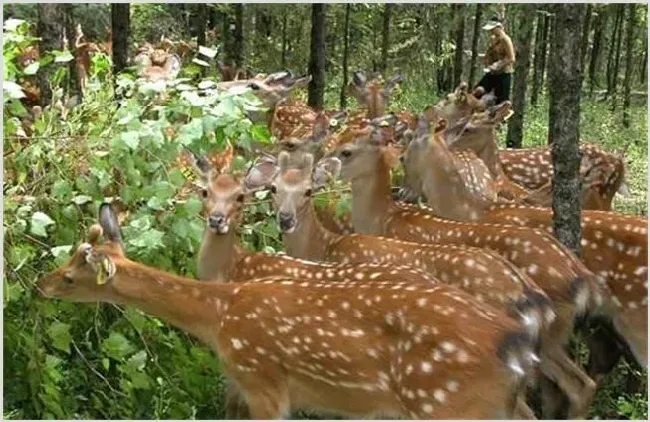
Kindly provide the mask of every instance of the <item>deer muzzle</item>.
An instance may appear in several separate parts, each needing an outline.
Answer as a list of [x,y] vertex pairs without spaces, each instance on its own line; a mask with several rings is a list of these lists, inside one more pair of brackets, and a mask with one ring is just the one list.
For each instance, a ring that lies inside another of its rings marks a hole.
[[278,212],[278,219],[280,227],[283,233],[289,234],[295,230],[296,222],[295,214],[283,212]]
[[229,221],[224,214],[220,213],[213,213],[208,218],[208,226],[214,231],[218,234],[226,234],[229,230]]

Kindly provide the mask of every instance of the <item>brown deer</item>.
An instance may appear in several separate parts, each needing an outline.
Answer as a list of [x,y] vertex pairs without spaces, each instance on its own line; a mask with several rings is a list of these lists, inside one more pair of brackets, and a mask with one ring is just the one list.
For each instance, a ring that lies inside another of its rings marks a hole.
[[448,127],[451,128],[455,126],[457,122],[471,115],[475,112],[479,112],[483,111],[490,106],[494,105],[496,98],[493,93],[484,93],[483,87],[477,87],[473,93],[468,92],[468,84],[463,80],[453,93],[448,94],[439,101],[436,106],[440,111],[442,117],[446,119],[448,123]]
[[[415,242],[474,246],[493,250],[520,268],[542,288],[554,303],[557,316],[550,330],[553,334],[542,352],[553,365],[546,365],[543,356],[541,367],[544,374],[557,384],[570,399],[569,416],[585,415],[595,390],[595,384],[577,365],[567,358],[563,348],[567,343],[574,329],[574,318],[597,308],[603,303],[607,286],[600,286],[597,277],[592,273],[565,247],[543,231],[499,224],[483,224],[451,221],[440,218],[430,209],[395,203],[391,197],[390,169],[398,163],[398,152],[375,132],[370,137],[340,146],[333,155],[342,161],[341,175],[352,183],[352,216],[355,232],[392,237]],[[554,414],[553,403],[545,403],[545,416]]]
[[[611,301],[615,308],[609,316],[605,313],[606,323],[612,324],[615,331],[624,341],[629,348],[633,357],[643,368],[647,368],[647,310],[648,252],[647,219],[611,212],[584,210],[582,214],[582,253],[581,257],[587,268],[605,280],[612,294]],[[547,208],[500,205],[485,215],[481,220],[487,222],[498,222],[544,230],[553,233],[553,211]],[[590,374],[599,379],[612,368],[621,353],[612,356],[611,366],[605,365],[602,370],[591,364]],[[597,356],[589,358],[596,360],[601,358]],[[600,351],[605,354],[610,351]]]
[[[411,418],[515,418],[521,384],[532,363],[531,343],[514,321],[463,292],[449,286],[405,282],[395,278],[371,283],[366,279],[335,283],[309,282],[303,278],[271,277],[239,283],[203,283],[161,271],[129,260],[125,255],[118,226],[108,204],[102,204],[99,223],[91,228],[88,243],[82,243],[68,262],[39,280],[38,289],[44,296],[78,302],[108,302],[135,306],[188,332],[209,346],[219,357],[225,374],[243,398],[253,419],[276,419],[286,417],[294,410],[317,409],[355,418],[384,417]],[[106,241],[99,241],[102,232]]]
[[[438,216],[461,221],[476,221],[486,209],[497,201],[497,187],[485,164],[471,151],[465,151],[455,154],[450,151],[442,138],[442,133],[446,128],[446,119],[438,120],[439,114],[435,107],[428,107],[418,121],[418,127],[404,154],[401,158],[404,168],[404,184],[411,190],[420,190],[429,199],[428,204]],[[433,136],[430,135],[429,126],[431,122],[437,122]]]
[[155,49],[150,45],[146,45],[140,49],[139,54],[134,58],[134,62],[138,67],[138,72],[139,76],[146,80],[154,82],[165,80],[172,80],[177,76],[181,69],[181,60],[177,55],[168,53],[161,49]]
[[[513,199],[524,197],[528,194],[526,190],[534,191],[550,184],[553,173],[549,147],[542,148],[512,149],[498,150],[496,139],[496,126],[511,114],[510,103],[503,103],[480,111],[475,111],[471,114],[466,114],[467,110],[457,112],[465,117],[459,119],[445,134],[446,141],[452,149],[472,149],[485,162],[494,177],[498,179],[502,178]],[[592,177],[598,174],[598,179],[586,182],[591,192],[584,192],[585,203],[584,209],[610,210],[612,201],[617,191],[626,197],[630,194],[625,179],[625,165],[622,159],[593,144],[581,144],[582,158],[581,171],[584,175],[590,168],[598,168],[597,172],[592,173]],[[442,118],[454,114],[453,107],[448,106],[446,111],[441,111]]]
[[344,263],[371,263],[405,265],[422,270],[439,280],[467,291],[479,300],[506,311],[530,329],[530,335],[537,339],[538,331],[554,319],[554,312],[548,298],[531,280],[512,264],[493,252],[478,248],[459,246],[422,244],[383,237],[358,234],[340,235],[329,230],[319,221],[311,195],[325,186],[329,177],[337,174],[340,163],[336,158],[324,160],[312,171],[313,158],[309,153],[292,158],[284,151],[278,156],[279,166],[275,179],[269,181],[286,252],[293,257],[311,260]]

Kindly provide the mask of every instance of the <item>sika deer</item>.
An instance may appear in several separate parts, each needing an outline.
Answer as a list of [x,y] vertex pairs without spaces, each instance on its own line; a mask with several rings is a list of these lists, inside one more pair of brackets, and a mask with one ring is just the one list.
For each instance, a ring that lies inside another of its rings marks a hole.
[[[587,268],[604,279],[611,291],[611,308],[601,313],[614,328],[616,332],[624,341],[637,362],[643,367],[647,369],[647,306],[648,256],[647,219],[610,212],[584,210],[582,214],[582,260]],[[523,226],[544,230],[553,233],[552,209],[502,205],[485,215],[481,221],[490,222],[505,222],[512,225]],[[599,379],[612,368],[605,364],[603,370],[599,369],[592,363],[590,370],[591,375]],[[612,356],[611,367],[615,363],[621,353]],[[597,361],[601,357],[594,357]]]
[[390,186],[390,170],[397,162],[397,152],[375,133],[370,140],[362,138],[338,148],[334,154],[343,162],[341,171],[343,178],[352,182],[352,216],[355,232],[393,237],[414,242],[464,245],[488,248],[498,253],[519,267],[541,287],[554,303],[557,316],[550,331],[554,334],[543,340],[541,371],[556,383],[570,399],[569,418],[585,415],[595,390],[595,383],[574,363],[567,356],[563,349],[573,331],[575,318],[595,308],[602,303],[605,286],[599,286],[597,278],[569,251],[553,238],[542,231],[497,224],[484,224],[449,221],[439,218],[429,209],[410,206],[392,202]]
[[309,260],[345,263],[371,263],[405,265],[420,269],[443,282],[465,290],[481,301],[508,312],[511,316],[522,321],[533,338],[537,338],[540,330],[554,319],[554,311],[547,297],[531,280],[512,264],[494,253],[480,248],[413,243],[390,238],[357,234],[349,235],[339,235],[330,231],[319,222],[312,199],[312,193],[325,186],[328,177],[338,173],[337,167],[341,164],[336,158],[324,160],[312,171],[313,157],[308,154],[300,155],[301,163],[297,163],[295,157],[292,161],[288,153],[282,152],[279,157],[279,171],[271,186],[285,249],[289,255]]
[[161,50],[147,51],[138,54],[133,61],[139,66],[139,76],[146,80],[154,82],[164,80],[172,80],[177,76],[181,68],[181,62],[179,57],[174,54],[169,54]]
[[[205,343],[219,356],[225,373],[245,399],[253,419],[285,418],[293,410],[318,409],[352,417],[443,418],[512,418],[524,372],[530,367],[531,345],[513,321],[467,295],[448,286],[403,282],[395,280],[369,283],[367,279],[336,283],[309,282],[283,277],[273,277],[235,284],[203,283],[160,271],[129,260],[125,257],[115,217],[104,204],[100,210],[100,225],[91,227],[90,243],[81,244],[69,262],[39,280],[38,287],[44,296],[80,302],[102,301],[136,306],[192,334]],[[102,230],[107,241],[100,244],[99,237]],[[437,305],[441,311],[431,313],[431,305]]]

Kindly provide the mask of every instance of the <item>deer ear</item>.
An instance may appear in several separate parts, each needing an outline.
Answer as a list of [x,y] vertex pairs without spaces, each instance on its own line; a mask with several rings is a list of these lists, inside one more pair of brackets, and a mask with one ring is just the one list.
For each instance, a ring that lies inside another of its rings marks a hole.
[[290,159],[290,155],[287,151],[282,151],[278,156],[278,162],[280,171],[282,172],[288,169],[289,167]]
[[330,121],[324,113],[319,113],[315,119],[313,126],[312,132],[312,136],[317,139],[324,137],[328,134],[330,125]]
[[307,87],[309,83],[310,83],[312,79],[311,75],[309,75],[296,79],[291,87],[294,89],[301,89]]
[[392,169],[399,165],[400,161],[399,159],[402,153],[402,148],[395,144],[390,144],[382,147],[382,157],[385,163],[388,167]]
[[505,101],[500,104],[491,108],[489,113],[495,123],[503,121],[512,116],[514,113],[511,108],[511,104],[509,101]]
[[257,162],[250,168],[244,179],[244,187],[247,193],[250,193],[259,190],[264,189],[269,185],[270,185],[279,172],[279,168],[274,160],[270,160],[267,156],[258,158]]
[[119,223],[116,215],[112,207],[109,203],[104,202],[100,205],[99,212],[99,223],[104,236],[108,241],[116,243],[123,249],[123,241]]
[[177,76],[181,69],[181,59],[175,54],[171,54],[167,59],[164,66],[167,71],[169,77],[173,79]]
[[96,279],[96,284],[101,285],[105,284],[115,276],[116,272],[116,266],[112,258],[105,254],[106,253],[96,251],[91,245],[86,243],[81,245],[78,249],[78,253],[81,253],[84,258],[86,263],[90,266],[95,273]]
[[314,163],[314,159],[313,155],[309,153],[305,153],[303,156],[303,161],[302,159],[301,167],[302,173],[306,175],[307,177],[312,174],[313,165]]
[[315,166],[312,176],[312,188],[314,191],[325,187],[329,181],[338,178],[341,167],[341,161],[335,157],[329,157],[321,160]]
[[208,180],[209,174],[212,169],[212,164],[207,158],[203,156],[199,156],[193,152],[186,148],[183,151],[183,156],[193,168],[195,172],[204,182]]
[[352,83],[355,87],[359,88],[363,88],[365,86],[366,82],[366,77],[364,72],[362,71],[357,71],[353,73]]
[[331,116],[328,123],[330,129],[336,128],[340,128],[345,121],[346,121],[348,117],[348,113],[346,110],[342,110]]
[[403,76],[398,74],[399,75],[395,75],[388,79],[389,80],[385,83],[384,90],[386,93],[390,94],[396,85],[403,82],[404,81],[404,77]]
[[152,64],[151,60],[149,56],[149,52],[145,51],[140,53],[133,59],[134,64],[140,68],[140,72],[145,68],[150,67]]
[[440,133],[446,129],[448,124],[447,120],[444,118],[440,118],[436,123],[435,125],[434,132],[435,133],[437,134]]

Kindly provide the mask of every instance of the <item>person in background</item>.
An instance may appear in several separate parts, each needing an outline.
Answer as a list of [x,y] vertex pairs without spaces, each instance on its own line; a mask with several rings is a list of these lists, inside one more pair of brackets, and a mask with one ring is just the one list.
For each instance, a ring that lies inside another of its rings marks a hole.
[[492,17],[482,29],[489,31],[490,37],[489,45],[486,52],[483,57],[483,61],[485,66],[484,75],[477,85],[477,87],[483,87],[486,93],[493,91],[496,98],[496,105],[509,100],[512,75],[514,71],[515,53],[511,38],[505,33],[502,23],[498,17]]

